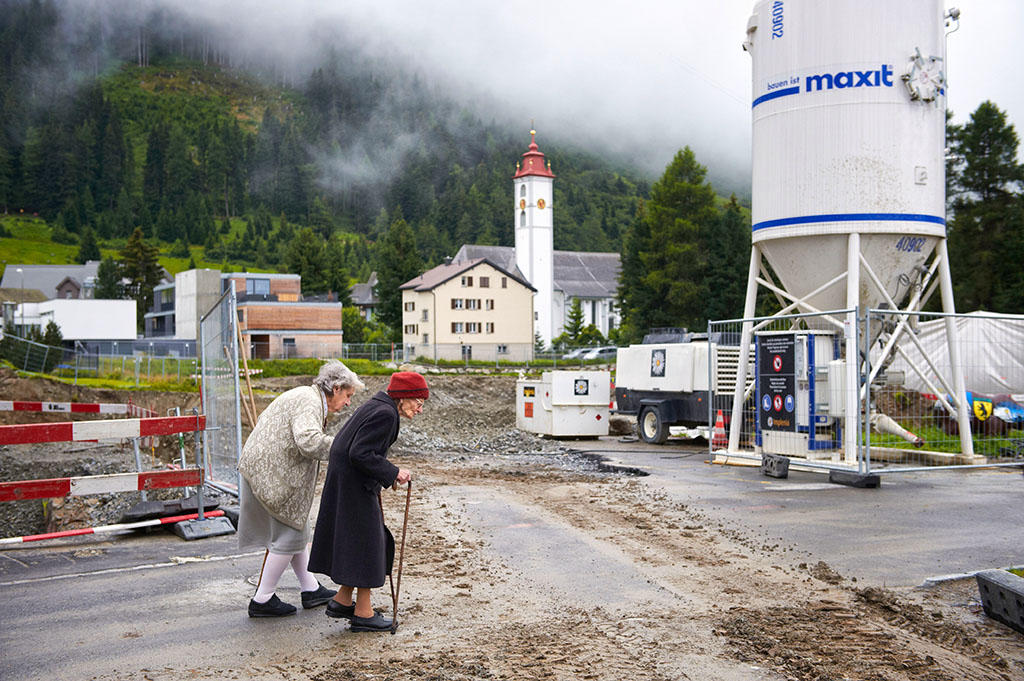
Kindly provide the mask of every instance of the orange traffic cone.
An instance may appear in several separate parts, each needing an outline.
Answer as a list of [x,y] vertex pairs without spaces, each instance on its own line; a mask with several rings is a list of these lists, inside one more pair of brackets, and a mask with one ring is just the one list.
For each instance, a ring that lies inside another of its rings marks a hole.
[[712,432],[712,447],[717,448],[724,448],[728,446],[728,437],[726,433],[723,413],[720,408],[717,412],[716,420]]

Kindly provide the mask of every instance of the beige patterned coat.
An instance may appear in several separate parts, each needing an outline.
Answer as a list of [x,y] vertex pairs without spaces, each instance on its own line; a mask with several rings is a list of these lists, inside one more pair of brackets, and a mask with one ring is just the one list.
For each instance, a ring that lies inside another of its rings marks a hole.
[[277,397],[260,415],[254,428],[245,443],[239,463],[239,471],[249,484],[254,495],[274,518],[299,531],[306,525],[312,501],[319,460],[327,460],[334,437],[324,433],[326,410],[321,390],[314,386],[301,386],[290,390]]

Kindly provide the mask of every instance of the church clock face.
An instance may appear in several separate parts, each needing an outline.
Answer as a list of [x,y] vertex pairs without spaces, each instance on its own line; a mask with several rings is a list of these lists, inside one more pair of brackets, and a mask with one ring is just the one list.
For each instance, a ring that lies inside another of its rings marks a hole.
[[520,209],[525,209],[526,205],[526,203],[525,199],[520,199],[519,205]]
[[537,208],[541,210],[543,210],[544,209],[546,204],[543,198],[537,200]]

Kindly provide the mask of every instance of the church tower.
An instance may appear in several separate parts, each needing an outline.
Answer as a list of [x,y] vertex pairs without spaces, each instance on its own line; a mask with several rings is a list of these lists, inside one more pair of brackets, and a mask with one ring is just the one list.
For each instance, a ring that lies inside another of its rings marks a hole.
[[540,336],[546,346],[550,345],[554,332],[553,307],[553,215],[552,204],[554,175],[535,141],[536,130],[530,130],[531,142],[527,151],[523,154],[514,177],[515,245],[516,264],[525,277],[536,290],[534,301],[534,332]]

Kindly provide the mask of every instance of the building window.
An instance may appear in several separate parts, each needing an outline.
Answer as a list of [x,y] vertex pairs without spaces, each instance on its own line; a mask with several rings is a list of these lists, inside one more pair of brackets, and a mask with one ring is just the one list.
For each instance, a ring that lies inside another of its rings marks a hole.
[[283,346],[284,358],[296,357],[297,353],[296,348],[295,338],[282,338]]
[[464,333],[464,324],[461,322],[451,322],[451,329],[452,333]]
[[461,283],[463,287],[473,287],[473,276],[461,276]]
[[424,309],[423,308],[422,313],[421,321],[425,322],[429,321],[429,318],[428,309]]
[[489,311],[494,309],[494,299],[486,299],[485,304],[485,310]]
[[497,347],[497,354],[508,354],[508,349],[507,345],[503,344],[498,344]]
[[429,334],[423,334],[423,341],[422,341],[424,345],[429,344]]
[[407,335],[416,335],[418,332],[418,326],[414,324],[404,325],[404,333]]
[[467,322],[466,325],[466,333],[479,333],[480,329],[480,324],[477,322]]
[[485,277],[481,276],[479,280],[479,286],[483,288],[488,288],[489,286],[489,277]]
[[471,310],[479,310],[481,301],[480,299],[466,299],[466,309]]
[[243,324],[245,323],[245,310],[240,308],[238,310],[237,308],[237,313],[238,321]]
[[486,333],[490,334],[494,333],[494,323],[492,322],[487,322],[486,325]]
[[520,196],[524,198],[526,197],[526,187],[524,182],[520,187]]
[[404,310],[407,311],[414,311],[415,309],[415,302],[411,301],[409,302],[405,302],[404,305]]
[[455,299],[454,297],[451,301],[451,309],[460,310],[464,308],[464,303],[463,299]]
[[246,295],[270,295],[270,279],[246,279]]
[[520,226],[525,228],[526,224],[526,216],[525,211],[522,211],[520,215]]
[[501,280],[501,288],[503,288],[503,289],[507,288],[507,277],[502,277]]

